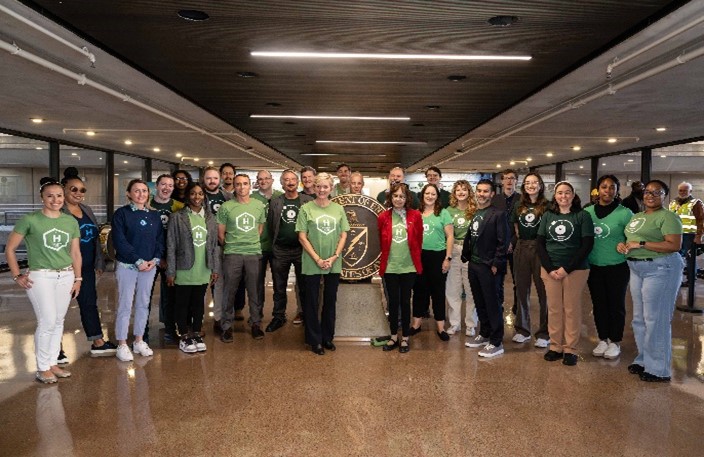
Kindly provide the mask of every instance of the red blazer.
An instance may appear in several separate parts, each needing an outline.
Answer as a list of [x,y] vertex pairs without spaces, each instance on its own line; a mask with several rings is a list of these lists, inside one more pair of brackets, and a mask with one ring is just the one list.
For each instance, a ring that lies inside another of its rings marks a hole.
[[[423,222],[421,212],[410,208],[407,212],[406,226],[408,237],[408,244],[412,260],[418,274],[422,274],[421,254],[423,239]],[[388,262],[392,239],[392,209],[388,209],[378,215],[378,227],[381,251],[380,266],[380,275],[384,276]]]

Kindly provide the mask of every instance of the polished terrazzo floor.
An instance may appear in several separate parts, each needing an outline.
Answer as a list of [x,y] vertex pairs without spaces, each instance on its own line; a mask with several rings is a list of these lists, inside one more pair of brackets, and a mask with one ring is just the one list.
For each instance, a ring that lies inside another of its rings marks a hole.
[[[596,339],[588,300],[584,313],[581,360],[575,368],[542,360],[543,350],[510,342],[512,331],[507,327],[504,355],[490,360],[478,359],[476,349],[464,348],[465,335],[455,335],[448,344],[437,339],[431,322],[424,322],[423,332],[412,339],[410,354],[386,353],[365,343],[338,343],[338,351],[317,357],[303,345],[303,328],[290,324],[256,342],[240,324],[233,344],[225,345],[213,339],[211,319],[206,320],[208,352],[191,355],[156,342],[157,312],[152,312],[152,345],[156,355],[126,363],[113,358],[91,358],[80,324],[77,306],[72,304],[67,317],[64,342],[74,377],[46,387],[33,381],[35,366],[33,350],[34,316],[25,294],[0,274],[0,455],[90,456],[482,456],[704,456],[704,355],[704,317],[676,311],[673,321],[673,381],[669,384],[647,384],[625,371],[635,352],[629,314],[621,358],[612,362],[590,356]],[[98,283],[103,326],[113,335],[115,293],[113,276],[108,273]],[[265,322],[269,320],[272,298],[268,289]],[[704,280],[696,285],[700,296],[704,296]],[[289,304],[289,319],[296,309]]]

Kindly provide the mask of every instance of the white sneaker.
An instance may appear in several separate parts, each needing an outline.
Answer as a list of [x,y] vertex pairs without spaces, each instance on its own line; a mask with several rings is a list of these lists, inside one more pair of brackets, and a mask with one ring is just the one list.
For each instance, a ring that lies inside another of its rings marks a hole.
[[181,339],[179,343],[179,348],[182,352],[187,353],[193,353],[197,352],[197,348],[194,339],[190,338],[186,338],[188,339]]
[[601,340],[598,344],[593,350],[592,352],[593,356],[598,357],[603,357],[606,351],[609,347],[609,343],[605,340]]
[[138,341],[140,342],[134,342],[133,345],[133,352],[137,353],[145,357],[152,356],[153,352],[146,342],[142,341]]
[[476,327],[468,327],[465,332],[466,336],[470,337],[474,337],[476,333],[475,328]]
[[446,331],[447,334],[449,335],[453,335],[460,332],[461,331],[461,327],[459,326],[450,326]]
[[129,348],[126,344],[119,344],[117,348],[116,355],[117,358],[121,361],[126,362],[133,361],[133,355]]
[[530,340],[532,338],[529,336],[525,336],[519,333],[517,333],[513,336],[512,341],[514,342],[522,344]]
[[620,344],[611,342],[607,345],[609,346],[603,354],[604,359],[615,359],[619,357],[620,355]]
[[489,358],[497,356],[504,353],[504,349],[502,344],[495,346],[491,344],[488,344],[481,350],[478,353],[479,356]]
[[201,336],[196,336],[194,339],[197,351],[200,352],[206,351],[207,348]]
[[535,347],[540,348],[547,348],[549,345],[549,340],[541,338],[537,338],[534,344]]
[[485,346],[489,344],[489,338],[486,338],[480,335],[477,335],[476,337],[465,342],[465,346],[468,347],[472,348],[476,348]]

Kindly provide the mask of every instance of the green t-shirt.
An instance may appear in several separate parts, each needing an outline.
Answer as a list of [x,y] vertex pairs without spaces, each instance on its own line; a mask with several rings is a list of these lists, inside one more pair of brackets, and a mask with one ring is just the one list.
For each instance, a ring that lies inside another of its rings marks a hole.
[[422,249],[424,250],[437,251],[445,251],[447,247],[447,242],[444,228],[449,225],[453,224],[452,218],[447,210],[448,209],[442,209],[440,215],[436,217],[434,213],[429,216],[423,216],[423,226],[424,230],[423,235],[423,242]]
[[[305,232],[309,241],[320,258],[327,259],[334,255],[342,232],[351,230],[343,206],[331,201],[327,207],[319,207],[315,201],[301,205],[296,223],[296,232]],[[302,274],[311,275],[334,273],[341,273],[342,256],[338,257],[330,270],[324,270],[320,269],[307,251],[303,250],[302,259]]]
[[[272,252],[272,243],[271,234],[269,233],[268,224],[265,224],[262,231],[260,239],[261,243],[261,248],[262,252]],[[255,199],[261,202],[265,207],[265,218],[267,218],[270,200],[264,196],[258,191],[254,191],[250,196]],[[283,194],[282,192],[277,190],[273,190],[271,199]]]
[[[664,241],[664,235],[679,234],[683,234],[682,223],[678,215],[664,208],[662,208],[652,213],[639,212],[633,216],[625,229],[625,234],[627,241],[634,241],[659,242]],[[627,257],[639,258],[652,258],[663,257],[671,253],[661,253],[649,250],[645,248],[638,248],[630,251]]]
[[589,257],[589,263],[593,265],[602,266],[617,265],[626,261],[626,256],[619,253],[616,249],[617,244],[625,241],[625,236],[624,231],[631,219],[633,214],[629,208],[619,205],[608,215],[602,219],[597,218],[595,211],[595,204],[584,209],[592,219],[594,227],[594,245]]
[[406,222],[396,213],[392,209],[392,235],[389,256],[387,264],[386,273],[395,273],[397,274],[417,272],[412,260],[408,243]]
[[[571,264],[575,254],[581,245],[583,237],[594,237],[594,228],[591,217],[586,211],[580,210],[581,211],[564,214],[556,214],[550,211],[544,212],[537,234],[546,238],[546,248],[552,264],[557,268],[567,266]],[[586,257],[581,264],[577,265],[575,269],[588,269],[590,265]]]
[[300,246],[300,244],[296,230],[296,223],[301,204],[300,196],[295,199],[288,199],[284,197],[282,211],[280,217],[278,234],[275,243],[280,246],[289,247],[295,247]]
[[169,199],[169,201],[165,203],[160,203],[154,200],[153,196],[149,202],[149,207],[155,210],[159,213],[164,230],[164,234],[167,232],[169,219],[171,214],[178,211],[184,207],[183,203],[173,199]]
[[[28,261],[30,270],[43,269],[62,269],[72,265],[72,259],[70,253],[71,241],[76,238],[80,239],[80,231],[76,218],[61,212],[58,218],[49,218],[39,210],[22,217],[16,224],[13,231],[23,236],[27,250]],[[78,276],[81,272],[75,272]]]
[[258,228],[260,224],[264,224],[266,220],[266,216],[264,204],[255,199],[250,199],[248,203],[244,204],[238,202],[237,197],[226,202],[220,207],[216,217],[218,224],[225,225],[225,244],[223,254],[233,254],[250,255],[262,253]]
[[455,207],[448,207],[446,209],[452,218],[452,222],[454,231],[454,237],[455,243],[459,242],[464,240],[466,236],[471,222],[471,218],[466,218],[464,210],[459,209]]
[[535,240],[538,235],[538,230],[542,217],[535,214],[535,205],[528,205],[525,210],[525,211],[519,214],[519,204],[515,204],[512,212],[510,221],[511,225],[511,232],[512,234],[516,223],[518,226],[518,238],[524,240]]
[[209,283],[211,272],[206,265],[206,241],[208,236],[214,236],[214,234],[208,234],[204,217],[187,209],[188,213],[193,241],[194,253],[194,262],[191,270],[176,270],[175,284],[180,285],[201,285]]
[[481,209],[477,209],[470,223],[469,234],[471,238],[471,243],[472,247],[471,254],[471,261],[474,263],[481,263],[481,259],[478,254],[478,241],[480,229],[484,222],[484,216],[488,208]]

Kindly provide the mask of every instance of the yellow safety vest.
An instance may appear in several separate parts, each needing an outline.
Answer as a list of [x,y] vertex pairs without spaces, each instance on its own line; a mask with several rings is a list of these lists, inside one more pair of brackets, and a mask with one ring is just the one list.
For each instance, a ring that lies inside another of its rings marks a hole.
[[681,218],[683,229],[683,233],[696,233],[697,229],[696,219],[693,214],[693,207],[700,201],[697,199],[691,199],[680,205],[676,199],[670,202],[669,210],[675,213]]

